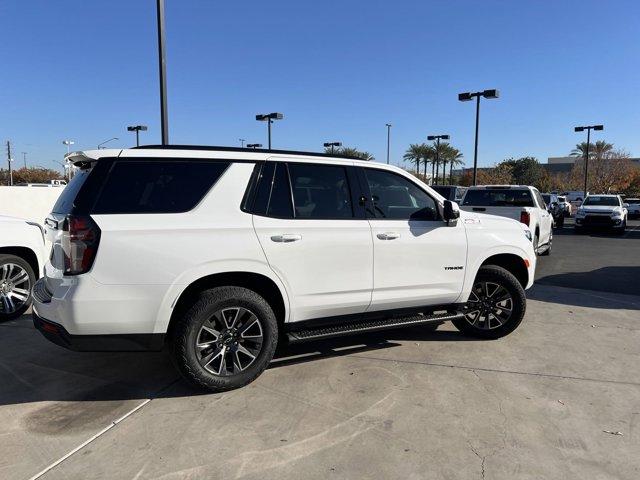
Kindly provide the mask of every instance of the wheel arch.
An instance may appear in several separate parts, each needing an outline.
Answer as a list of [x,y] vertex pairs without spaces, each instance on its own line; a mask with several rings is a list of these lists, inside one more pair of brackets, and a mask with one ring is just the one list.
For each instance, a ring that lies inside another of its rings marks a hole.
[[184,288],[174,303],[167,327],[167,338],[170,338],[172,329],[180,315],[185,312],[197,297],[200,292],[213,288],[223,286],[234,286],[247,288],[261,295],[270,305],[273,309],[277,320],[280,325],[285,324],[288,313],[288,303],[286,294],[282,289],[272,278],[260,273],[245,271],[231,271],[210,274],[196,279]]
[[516,254],[510,253],[501,253],[490,256],[481,263],[480,268],[484,266],[492,265],[501,267],[513,274],[519,282],[523,288],[526,288],[529,281],[529,273],[524,259]]
[[40,267],[38,257],[37,255],[31,248],[22,246],[9,246],[7,247],[0,247],[0,255],[4,254],[8,254],[16,256],[21,258],[25,260],[29,264],[32,269],[36,279],[40,277]]

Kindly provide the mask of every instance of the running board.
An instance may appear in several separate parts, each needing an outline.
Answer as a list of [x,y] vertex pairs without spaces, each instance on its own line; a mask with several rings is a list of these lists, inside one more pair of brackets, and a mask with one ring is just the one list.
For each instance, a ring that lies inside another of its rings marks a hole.
[[375,320],[361,320],[352,322],[297,331],[286,333],[290,343],[300,343],[308,341],[338,337],[355,334],[385,330],[431,323],[439,323],[456,319],[463,318],[462,313],[443,312],[426,315],[418,314],[410,316],[390,318]]

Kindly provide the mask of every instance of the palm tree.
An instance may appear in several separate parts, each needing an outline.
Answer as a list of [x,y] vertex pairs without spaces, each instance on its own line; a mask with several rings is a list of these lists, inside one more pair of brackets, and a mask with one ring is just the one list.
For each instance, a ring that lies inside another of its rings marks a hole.
[[[445,142],[440,143],[438,148],[438,143],[434,142],[432,147],[434,153],[432,161],[432,176],[435,180],[435,184],[438,185],[439,169],[440,163],[445,162],[446,167],[446,161],[444,160],[444,156],[449,143]],[[435,165],[435,177],[434,174],[434,167]]]
[[423,156],[424,172],[425,181],[427,181],[427,166],[429,162],[433,164],[435,156],[435,150],[432,146],[422,143]]
[[[598,141],[595,143],[589,143],[589,158],[600,158],[606,153],[614,149],[614,145],[603,141]],[[576,157],[584,159],[586,156],[587,146],[587,142],[582,142],[577,144],[575,149],[572,150],[570,155]]]
[[447,156],[450,167],[449,184],[451,185],[453,184],[452,177],[452,171],[454,166],[463,165],[464,163],[463,159],[463,154],[456,148],[451,147],[448,149]]
[[416,164],[416,174],[419,174],[420,169],[419,168],[421,160],[424,158],[424,150],[425,144],[410,144],[409,148],[408,148],[403,156],[403,159],[410,162]]
[[332,153],[331,148],[325,148],[325,153],[330,153],[359,158],[363,160],[371,161],[375,160],[374,156],[368,152],[364,151],[361,151],[356,148],[350,147],[343,147],[332,150],[334,151]]

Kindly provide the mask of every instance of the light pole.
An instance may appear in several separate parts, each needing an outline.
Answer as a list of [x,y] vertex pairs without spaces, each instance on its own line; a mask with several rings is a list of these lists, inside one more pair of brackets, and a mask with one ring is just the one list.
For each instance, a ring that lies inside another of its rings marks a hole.
[[246,140],[242,138],[239,139],[239,140],[241,143],[241,148],[244,148],[244,144]]
[[280,120],[284,118],[282,113],[273,112],[275,113],[263,114],[259,114],[255,116],[257,121],[266,121],[268,126],[268,149],[271,150],[271,125],[274,120]]
[[[439,163],[440,141],[441,139],[445,140],[449,140],[450,137],[447,133],[442,135],[430,135],[426,138],[430,141],[436,140],[436,156],[435,161],[436,167],[435,184],[437,185],[438,181],[439,171]],[[433,184],[433,178],[432,181]]]
[[330,148],[330,152],[333,156],[334,152],[334,147],[338,147],[342,146],[342,143],[340,142],[327,142],[322,145],[326,148]]
[[70,145],[74,145],[76,143],[72,140],[63,140],[62,143],[63,144],[67,146],[67,154],[70,153]]
[[129,126],[127,127],[127,131],[131,132],[135,131],[136,137],[136,147],[140,146],[139,145],[139,132],[142,131],[147,131],[148,127],[144,125],[136,125],[134,126]]
[[164,4],[164,0],[157,0],[157,26],[158,44],[159,66],[160,109],[161,117],[161,145],[169,145],[168,128],[167,99],[166,84],[166,67],[165,44],[165,27]]
[[8,171],[9,175],[9,186],[13,186],[13,177],[11,164],[13,160],[11,153],[11,144],[9,140],[8,139],[6,143],[7,153]]
[[471,92],[460,93],[458,96],[459,101],[471,101],[474,96],[476,99],[476,112],[475,135],[474,156],[473,179],[473,185],[476,186],[477,172],[477,156],[478,144],[479,122],[480,101],[480,97],[484,97],[488,99],[492,99],[499,98],[499,91],[496,89],[483,90],[485,91],[471,93]]
[[392,124],[388,123],[386,124],[387,130],[387,150],[386,163],[389,164],[390,158],[390,130],[392,126]]
[[252,144],[247,144],[247,148],[254,148],[252,149],[261,148],[262,146],[262,144],[258,143],[254,143]]
[[574,132],[582,132],[587,129],[587,140],[585,156],[584,181],[583,202],[587,195],[588,183],[588,164],[589,158],[590,138],[590,134],[591,130],[598,131],[602,131],[605,127],[602,125],[594,125],[590,126],[586,126],[574,127]]
[[114,137],[100,143],[97,148],[98,150],[102,148],[100,147],[105,144],[114,140],[118,140],[118,137]]
[[27,152],[21,152],[23,156],[24,168],[27,169],[27,165],[26,158]]

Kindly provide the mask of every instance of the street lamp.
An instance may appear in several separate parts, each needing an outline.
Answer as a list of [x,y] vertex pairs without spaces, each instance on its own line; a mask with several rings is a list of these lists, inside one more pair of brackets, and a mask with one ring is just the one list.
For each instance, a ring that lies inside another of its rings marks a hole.
[[100,147],[105,144],[114,140],[118,140],[118,137],[114,137],[100,143],[97,148],[98,150],[102,148]]
[[[430,141],[436,141],[436,154],[435,165],[436,169],[435,182],[436,186],[438,182],[439,170],[439,158],[440,144],[440,140],[449,140],[450,137],[447,133],[442,135],[430,135],[426,138]],[[446,172],[446,164],[443,170]],[[433,184],[433,177],[432,182]]]
[[330,152],[333,156],[334,153],[334,147],[338,147],[342,146],[342,143],[340,142],[327,142],[322,145],[326,148],[330,148],[331,149]]
[[471,92],[460,93],[458,96],[458,101],[471,101],[474,96],[476,99],[476,113],[475,136],[474,156],[473,179],[473,185],[476,186],[477,172],[477,158],[478,142],[479,120],[480,101],[480,97],[484,97],[488,99],[492,99],[499,98],[499,91],[496,89],[483,90],[485,91],[471,93]]
[[262,144],[258,143],[254,143],[252,144],[247,144],[247,148],[254,148],[252,149],[261,148],[262,146]]
[[76,143],[72,140],[63,140],[62,143],[63,144],[67,146],[67,153],[71,152],[70,151],[70,145],[74,145]]
[[385,163],[389,164],[390,146],[390,130],[392,126],[392,124],[388,123],[386,124],[387,130],[387,159],[386,157],[387,162]]
[[590,138],[590,134],[591,130],[600,131],[604,129],[604,125],[594,125],[590,126],[584,126],[574,127],[574,132],[582,132],[587,129],[587,142],[585,156],[584,181],[583,202],[587,195],[588,177],[588,162],[589,158]]
[[169,141],[168,132],[167,90],[166,81],[166,66],[165,43],[165,15],[164,0],[156,0],[156,10],[158,50],[159,81],[160,101],[161,133],[161,145],[168,145]]
[[28,152],[21,152],[23,156],[24,168],[27,169],[27,164],[26,157]]
[[241,143],[241,148],[244,148],[244,144],[246,140],[242,138],[239,139],[239,140]]
[[275,113],[263,114],[259,114],[255,116],[257,121],[266,121],[268,126],[268,149],[271,150],[271,125],[273,122],[273,120],[280,120],[284,118],[282,113],[273,112]]
[[127,127],[127,131],[131,132],[135,131],[136,137],[136,145],[138,148],[139,144],[139,132],[142,131],[147,131],[148,127],[144,125],[137,125],[135,126],[129,126]]

